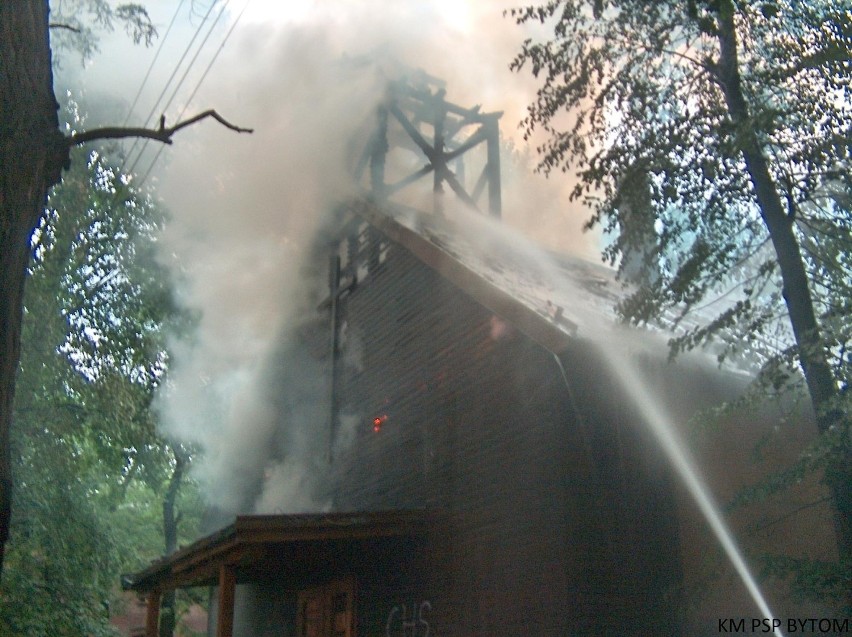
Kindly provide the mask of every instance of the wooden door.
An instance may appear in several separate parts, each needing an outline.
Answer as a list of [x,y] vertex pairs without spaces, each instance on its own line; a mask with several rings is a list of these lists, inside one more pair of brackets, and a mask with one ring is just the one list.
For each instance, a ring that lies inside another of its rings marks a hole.
[[299,593],[298,600],[297,637],[355,637],[354,628],[354,585],[352,579],[346,579],[333,582],[324,586],[306,590]]

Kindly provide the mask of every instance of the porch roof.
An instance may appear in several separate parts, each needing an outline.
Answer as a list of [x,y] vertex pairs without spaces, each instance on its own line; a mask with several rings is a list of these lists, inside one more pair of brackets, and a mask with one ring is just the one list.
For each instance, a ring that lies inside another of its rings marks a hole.
[[172,555],[154,562],[145,569],[136,573],[122,576],[122,587],[127,590],[147,592],[216,584],[222,567],[233,569],[239,580],[251,580],[273,572],[279,577],[291,572],[295,575],[319,564],[329,564],[344,552],[359,544],[382,545],[392,543],[396,540],[424,536],[434,521],[436,514],[420,510],[278,515],[253,515],[237,516],[232,524],[181,549]]

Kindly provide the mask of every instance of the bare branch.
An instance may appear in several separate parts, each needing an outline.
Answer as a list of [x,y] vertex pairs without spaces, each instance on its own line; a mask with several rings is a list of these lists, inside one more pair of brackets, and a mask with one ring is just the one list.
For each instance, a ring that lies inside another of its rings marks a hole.
[[831,500],[830,496],[826,496],[817,500],[807,503],[796,508],[773,520],[767,521],[754,527],[749,533],[749,535],[753,535],[766,529],[776,524],[783,522],[787,519],[794,517],[803,510],[821,505]]
[[78,28],[68,24],[62,23],[50,23],[48,28],[55,29],[63,29],[71,31],[75,33],[80,34],[82,31]]
[[171,144],[173,135],[180,130],[206,118],[211,117],[227,128],[240,133],[252,133],[254,129],[239,127],[229,122],[215,111],[211,109],[198,114],[171,127],[165,127],[165,118],[161,116],[159,128],[154,129],[139,127],[104,127],[73,134],[64,141],[68,147],[78,146],[93,141],[107,139],[120,139],[134,137],[148,138],[167,144]]

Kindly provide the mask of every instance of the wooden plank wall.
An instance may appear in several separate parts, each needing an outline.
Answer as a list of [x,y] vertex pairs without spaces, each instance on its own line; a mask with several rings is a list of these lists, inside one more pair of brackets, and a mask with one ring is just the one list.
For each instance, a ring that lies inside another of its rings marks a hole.
[[676,621],[672,603],[662,603],[666,595],[675,594],[679,579],[677,537],[667,474],[632,425],[595,360],[580,344],[566,359],[567,371],[584,403],[577,414],[553,356],[474,302],[405,251],[375,235],[372,240],[382,244],[381,255],[340,305],[341,348],[337,376],[336,509],[343,510],[406,508],[431,508],[448,512],[447,525],[435,538],[421,600],[409,591],[412,608],[427,601],[431,634],[456,635],[673,634]]

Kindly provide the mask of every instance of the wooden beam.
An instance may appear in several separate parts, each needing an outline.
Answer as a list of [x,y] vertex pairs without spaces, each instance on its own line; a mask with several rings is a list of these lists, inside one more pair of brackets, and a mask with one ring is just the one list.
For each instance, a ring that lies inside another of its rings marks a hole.
[[471,197],[474,201],[478,202],[481,196],[488,181],[488,165],[486,164],[483,169],[473,189]]
[[431,163],[435,166],[433,177],[433,212],[436,214],[443,214],[443,190],[442,183],[446,167],[446,162],[444,156],[444,122],[446,115],[446,111],[442,108],[443,96],[443,89],[436,96],[434,106],[434,117],[433,121],[434,139],[434,155],[431,159]]
[[371,189],[374,195],[380,198],[384,196],[385,182],[385,167],[386,157],[389,149],[387,132],[388,130],[388,112],[386,107],[380,106],[377,112],[377,126],[370,144],[371,148],[370,153],[370,179]]
[[[335,252],[330,257],[329,271],[330,275],[329,287],[330,297],[330,304],[329,379],[329,414],[327,460],[330,466],[333,461],[333,446],[335,441],[337,404],[336,375],[339,339],[338,338],[339,301],[341,278],[341,259],[339,253]],[[373,187],[375,195],[380,196],[380,192],[375,192],[378,185],[374,182]],[[381,188],[383,189],[384,184],[382,179]]]
[[227,565],[221,565],[219,573],[219,587],[218,608],[216,637],[233,637],[235,592],[236,584],[236,573],[235,568]]
[[426,166],[402,179],[386,187],[385,192],[386,195],[391,195],[412,183],[413,183],[431,172],[434,168],[432,164],[427,164]]
[[466,192],[453,173],[445,165],[443,168],[443,176],[444,178],[459,198],[469,206],[478,210],[477,202]]
[[440,162],[440,158],[436,156],[437,152],[414,126],[397,105],[391,105],[390,111],[401,125],[405,131],[423,152],[432,165],[438,165]]
[[[493,117],[500,118],[504,112],[479,113],[479,107],[465,108],[452,103],[444,101],[444,105],[447,111],[456,115],[460,115],[470,122],[481,123],[488,117]],[[408,85],[397,83],[392,86],[392,92],[398,95],[407,95],[413,99],[422,102],[428,102],[436,97],[427,90],[418,89]]]
[[160,604],[162,595],[160,589],[154,589],[148,593],[147,600],[145,637],[158,637],[159,629],[159,624]]
[[487,158],[486,169],[488,174],[489,214],[494,217],[500,218],[502,213],[501,178],[499,136],[499,131],[498,122],[496,117],[490,117],[484,123],[483,128],[485,129],[488,140],[487,143]]
[[482,126],[463,143],[460,146],[449,152],[445,153],[445,159],[448,161],[452,160],[470,150],[487,139],[485,128]]

